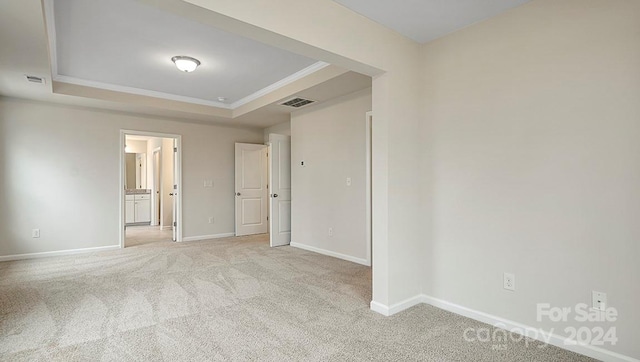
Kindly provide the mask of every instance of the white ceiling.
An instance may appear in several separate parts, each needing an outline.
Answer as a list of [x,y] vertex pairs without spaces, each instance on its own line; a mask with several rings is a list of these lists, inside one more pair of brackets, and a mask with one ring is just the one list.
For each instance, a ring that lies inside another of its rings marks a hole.
[[[226,104],[227,108],[216,105],[200,105],[191,98],[177,102],[167,101],[170,97],[152,95],[140,98],[139,93],[132,94],[121,86],[114,90],[104,83],[77,85],[76,78],[66,77],[61,81],[52,70],[58,58],[51,58],[49,54],[51,22],[46,20],[53,18],[54,11],[51,0],[1,0],[0,8],[0,97],[4,96],[76,106],[102,109],[112,112],[126,112],[166,119],[187,121],[208,124],[220,124],[233,127],[248,127],[263,128],[287,121],[293,108],[280,106],[281,102],[294,96],[309,97],[319,103],[372,86],[370,77],[330,65],[303,76],[276,79],[275,85],[262,89],[241,106]],[[121,31],[122,25],[117,18],[112,16],[110,23],[102,25],[104,34],[117,30],[123,36]],[[261,78],[263,70],[258,73],[237,74],[237,83],[247,84],[254,82],[249,76],[253,74]],[[31,84],[25,80],[25,73],[46,78],[46,85]],[[169,58],[161,57],[168,63],[167,74],[181,76],[186,75],[176,70]],[[87,52],[90,57],[103,40],[97,39],[97,43],[81,49],[81,53]],[[79,8],[68,9],[78,19],[85,22],[92,22],[77,12],[85,6],[81,4]],[[138,62],[147,60],[134,57],[127,59]],[[130,28],[123,33],[134,33],[138,28]],[[130,78],[140,78],[143,74],[133,74]],[[187,76],[198,75],[202,68]],[[199,99],[204,99],[206,95],[197,94]],[[190,54],[200,57],[204,64],[206,60],[197,54]],[[152,14],[156,8],[152,6],[149,10]],[[251,46],[248,40],[244,46]],[[116,2],[99,1],[111,4]],[[255,43],[259,48],[262,43]]]
[[511,8],[524,4],[530,0],[374,0],[333,0],[361,14],[414,40],[420,43],[425,43],[475,23],[492,17]]
[[[134,0],[53,0],[53,10],[55,17],[55,52],[54,73],[57,64],[57,80],[112,89],[118,85],[120,91],[145,90],[147,95],[163,96],[149,92],[157,92],[191,99],[176,99],[189,101],[206,100],[217,106],[218,97],[227,97],[226,103],[231,104],[317,63],[317,61],[273,47],[190,20]],[[171,60],[174,55],[187,55],[199,59],[202,63],[194,73],[184,73],[177,70]]]

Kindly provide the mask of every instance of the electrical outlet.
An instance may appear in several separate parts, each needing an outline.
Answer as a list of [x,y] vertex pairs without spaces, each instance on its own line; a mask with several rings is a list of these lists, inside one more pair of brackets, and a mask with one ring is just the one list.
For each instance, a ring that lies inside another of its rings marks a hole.
[[331,237],[333,236],[334,232],[332,227],[330,227],[328,231],[328,235]]
[[606,309],[607,301],[607,297],[606,293],[594,291],[592,291],[592,307],[594,310],[605,311]]
[[346,180],[346,186],[351,186],[352,182],[352,181],[351,177],[347,177]]
[[515,275],[511,273],[506,273],[505,271],[503,278],[503,285],[504,289],[508,290],[515,291]]
[[40,236],[40,229],[32,229],[32,238],[39,238]]
[[208,219],[208,223],[211,224],[215,223],[214,222],[214,217],[212,216],[211,215]]

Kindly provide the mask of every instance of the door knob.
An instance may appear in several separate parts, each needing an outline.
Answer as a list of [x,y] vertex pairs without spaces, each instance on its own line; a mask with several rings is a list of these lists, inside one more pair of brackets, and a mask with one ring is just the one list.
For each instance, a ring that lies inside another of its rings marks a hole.
[[169,193],[170,196],[174,196],[174,193]]
[[236,196],[241,196],[241,194],[242,193],[238,192],[237,191]]
[[273,194],[272,196],[273,198],[277,198],[278,196],[278,194]]

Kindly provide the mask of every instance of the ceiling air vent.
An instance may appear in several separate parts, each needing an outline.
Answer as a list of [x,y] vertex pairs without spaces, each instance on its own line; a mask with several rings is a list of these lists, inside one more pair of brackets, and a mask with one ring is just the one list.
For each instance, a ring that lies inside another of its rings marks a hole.
[[315,102],[316,101],[297,97],[296,97],[296,98],[291,99],[282,103],[281,104],[281,105],[290,107],[299,108],[310,104]]
[[31,83],[34,83],[43,85],[46,83],[44,78],[36,76],[29,75],[25,75],[26,80]]

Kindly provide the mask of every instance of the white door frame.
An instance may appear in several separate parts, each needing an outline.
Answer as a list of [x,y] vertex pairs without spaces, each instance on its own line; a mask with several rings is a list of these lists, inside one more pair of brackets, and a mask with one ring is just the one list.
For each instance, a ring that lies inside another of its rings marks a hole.
[[119,206],[119,225],[120,229],[119,236],[119,242],[120,248],[125,248],[125,176],[125,139],[126,135],[134,135],[151,137],[175,139],[177,145],[176,166],[176,180],[173,180],[177,186],[177,210],[176,214],[177,228],[177,242],[183,241],[182,232],[182,158],[181,135],[175,134],[169,134],[153,132],[121,129],[120,134],[119,161],[120,159],[120,178],[119,185],[120,191]]
[[[177,213],[178,198],[175,196],[181,196],[181,191],[180,193],[177,187],[178,186],[174,186],[172,193],[174,197],[171,198],[172,202],[172,240],[178,242],[178,232],[177,227],[178,222]],[[174,152],[172,152],[172,157],[174,185],[176,185],[177,185],[176,179],[178,179],[177,165],[180,163],[178,159],[179,155],[178,156],[177,150],[179,149],[178,140],[174,139],[172,143],[172,147]]]
[[[151,157],[152,163],[152,180],[154,187],[152,190],[153,194],[151,198],[152,200],[152,225],[155,226],[161,227],[161,222],[159,214],[160,206],[161,194],[162,186],[162,147],[158,147],[153,149]],[[156,153],[158,156],[158,160],[157,171],[155,161]],[[158,187],[159,188],[155,189],[156,182],[157,180]],[[155,179],[158,174],[158,180]]]
[[366,173],[365,177],[366,181],[366,230],[367,256],[368,266],[372,266],[372,124],[373,116],[371,111],[366,113],[365,125],[366,143]]
[[270,142],[266,142],[265,144],[267,147],[267,161],[266,159],[267,167],[267,172],[266,176],[267,182],[267,193],[268,197],[267,212],[267,232],[271,239],[271,191],[272,187],[271,182],[271,163],[272,147]]
[[[275,159],[273,152],[273,140],[278,141],[277,137],[283,137],[289,141],[289,157],[291,149],[290,146],[291,136],[274,133],[269,134],[267,165],[268,194],[268,226],[270,243],[270,247],[278,246],[289,245],[291,241],[290,232],[289,230],[289,239],[287,244],[281,244],[279,240],[276,240],[274,236],[274,228],[279,234],[280,230],[280,226],[270,227],[275,223],[277,214],[279,222],[281,216],[279,211],[273,212],[275,211],[280,199],[275,200],[273,196],[274,193],[278,192],[284,195],[288,194],[288,200],[291,204],[291,181],[289,177],[289,186],[288,192],[284,189],[276,188],[276,182],[274,182],[274,166],[273,164]],[[281,161],[282,157],[278,157],[278,185],[282,184],[280,176],[281,176]],[[282,155],[282,146],[277,146],[278,155]],[[289,176],[291,175],[291,161],[289,164]],[[276,241],[278,245],[274,245],[274,241]],[[289,225],[291,225],[291,220],[289,220]]]

